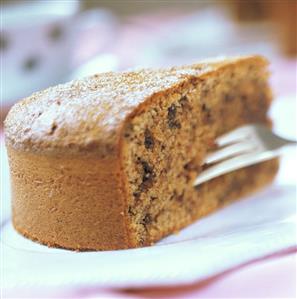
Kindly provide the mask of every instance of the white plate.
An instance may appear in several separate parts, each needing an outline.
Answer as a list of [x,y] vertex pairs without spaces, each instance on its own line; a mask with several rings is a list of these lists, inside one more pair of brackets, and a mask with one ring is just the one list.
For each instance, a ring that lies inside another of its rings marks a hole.
[[[9,217],[1,226],[1,239],[3,270],[3,287],[41,286],[76,285],[90,285],[120,287],[189,283],[207,278],[248,262],[286,249],[296,247],[296,187],[295,183],[296,153],[294,150],[283,159],[280,173],[274,185],[255,195],[233,204],[197,222],[181,231],[178,235],[172,235],[151,247],[127,250],[98,252],[84,252],[80,253],[59,249],[53,249],[33,242],[19,235],[12,227]],[[7,208],[9,195],[7,162],[5,158],[5,153],[2,146],[1,150],[3,161],[2,176],[5,188],[2,189],[3,203]]]
[[1,243],[3,251],[4,281],[4,286],[9,287],[27,285],[36,285],[49,286],[62,284],[66,285],[74,283],[81,284],[93,284],[112,287],[158,284],[183,283],[206,278],[252,260],[289,248],[296,246],[295,200],[296,192],[295,186],[279,186],[275,185],[256,196],[238,202],[212,215],[201,220],[181,231],[179,235],[170,236],[152,247],[128,250],[99,252],[88,252],[78,253],[60,249],[53,249],[33,242],[16,233],[9,220],[1,229]]

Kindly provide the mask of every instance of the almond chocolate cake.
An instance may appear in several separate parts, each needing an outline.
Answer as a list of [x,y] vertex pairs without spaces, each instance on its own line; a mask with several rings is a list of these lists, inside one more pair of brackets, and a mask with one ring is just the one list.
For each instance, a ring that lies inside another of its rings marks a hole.
[[278,169],[278,163],[276,159],[235,171],[194,187],[193,182],[203,168],[203,161],[207,153],[214,149],[216,137],[246,123],[260,123],[271,126],[267,113],[272,97],[268,81],[267,61],[260,55],[209,60],[193,65],[160,70],[145,69],[136,71],[103,73],[57,86],[38,92],[14,105],[5,120],[5,135],[11,175],[13,222],[15,229],[26,237],[49,246],[78,250],[111,250],[147,246],[233,201],[259,189],[272,181]]

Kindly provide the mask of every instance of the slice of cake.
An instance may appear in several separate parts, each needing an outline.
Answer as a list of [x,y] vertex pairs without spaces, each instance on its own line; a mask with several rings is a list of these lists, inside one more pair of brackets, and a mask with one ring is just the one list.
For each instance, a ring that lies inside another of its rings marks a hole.
[[246,123],[262,123],[270,125],[267,113],[271,100],[271,92],[268,84],[267,60],[258,56],[214,60],[190,66],[159,70],[142,70],[133,72],[107,73],[96,75],[38,92],[18,103],[12,108],[5,122],[5,134],[11,174],[13,219],[14,227],[24,236],[50,246],[79,250],[106,250],[139,247],[149,245],[174,232],[228,203],[260,188],[272,181],[278,167],[277,159],[239,170],[212,180],[197,187],[193,187],[193,181],[202,170],[204,155],[215,147],[215,137]]

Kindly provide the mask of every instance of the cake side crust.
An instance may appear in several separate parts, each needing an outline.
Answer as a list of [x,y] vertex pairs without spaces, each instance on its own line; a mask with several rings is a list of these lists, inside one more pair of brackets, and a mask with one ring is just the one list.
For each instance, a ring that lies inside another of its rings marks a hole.
[[13,223],[15,228],[25,236],[49,246],[65,248],[75,250],[109,250],[130,248],[136,246],[128,229],[125,217],[126,206],[122,196],[122,188],[119,181],[120,176],[117,161],[93,159],[88,157],[52,157],[17,151],[8,147],[11,180]]

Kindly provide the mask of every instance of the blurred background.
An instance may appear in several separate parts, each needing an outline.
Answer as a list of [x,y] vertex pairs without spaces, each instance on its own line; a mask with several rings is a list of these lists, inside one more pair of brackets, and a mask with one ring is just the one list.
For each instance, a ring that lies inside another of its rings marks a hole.
[[262,54],[268,57],[272,62],[274,86],[276,93],[280,89],[296,94],[296,65],[297,43],[296,22],[297,0],[247,0],[145,1],[129,0],[125,1],[91,0],[48,1],[42,0],[29,1],[13,0],[5,1],[1,0],[1,26],[0,41],[1,63],[1,124],[10,106],[16,101],[46,87],[99,72],[112,71],[142,67],[156,67],[191,63],[212,56],[248,54]]

